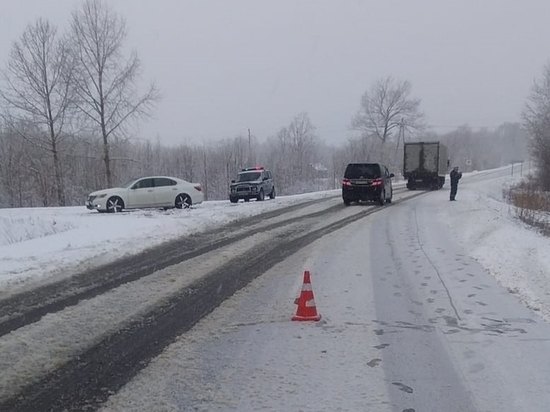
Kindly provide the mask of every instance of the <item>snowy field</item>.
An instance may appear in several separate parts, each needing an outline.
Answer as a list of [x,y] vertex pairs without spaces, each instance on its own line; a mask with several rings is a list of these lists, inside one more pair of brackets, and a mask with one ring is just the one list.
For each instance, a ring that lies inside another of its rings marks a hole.
[[64,276],[135,254],[149,248],[182,236],[191,236],[195,233],[215,228],[240,219],[283,207],[311,200],[340,195],[338,190],[284,197],[258,202],[232,204],[228,201],[207,201],[188,210],[170,210],[164,211],[155,209],[130,211],[119,214],[101,214],[96,211],[90,211],[83,207],[0,209],[0,295],[8,290],[21,287],[28,283]]

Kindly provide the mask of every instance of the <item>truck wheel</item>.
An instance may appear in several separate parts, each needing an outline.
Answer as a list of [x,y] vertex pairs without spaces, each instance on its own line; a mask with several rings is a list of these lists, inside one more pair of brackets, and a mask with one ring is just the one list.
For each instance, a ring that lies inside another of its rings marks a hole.
[[236,197],[230,196],[229,200],[230,200],[231,203],[236,203],[238,202],[238,198]]

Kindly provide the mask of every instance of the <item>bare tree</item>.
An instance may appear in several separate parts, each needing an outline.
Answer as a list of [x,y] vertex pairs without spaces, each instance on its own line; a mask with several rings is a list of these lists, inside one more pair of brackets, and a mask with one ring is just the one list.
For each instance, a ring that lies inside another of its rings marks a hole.
[[543,69],[543,74],[541,79],[535,81],[532,87],[530,95],[524,109],[523,114],[524,126],[530,138],[531,154],[537,169],[540,181],[544,190],[550,190],[550,63],[547,63]]
[[55,188],[58,205],[65,205],[63,174],[60,156],[60,143],[66,135],[65,130],[67,126],[72,97],[71,80],[73,71],[65,39],[58,36],[56,27],[43,19],[38,19],[35,23],[27,27],[18,41],[14,42],[6,69],[1,73],[6,87],[0,90],[0,97],[6,104],[9,115],[3,116],[7,124],[25,139],[51,154],[55,179]]
[[309,171],[313,165],[315,152],[316,152],[317,138],[315,134],[315,128],[310,119],[308,113],[301,113],[296,115],[288,127],[288,131],[290,139],[291,147],[293,154],[295,166],[300,175],[304,176],[304,167],[306,167]]
[[[529,156],[528,151],[528,141],[526,132],[520,123],[512,122],[505,122],[496,129],[496,139],[498,139],[500,159],[498,166],[500,166],[519,160],[527,160]],[[494,150],[495,146],[493,143],[493,145],[489,150]]]
[[123,47],[126,34],[125,20],[118,15],[101,0],[85,0],[80,9],[73,12],[71,26],[72,49],[77,62],[78,74],[75,78],[78,109],[91,124],[93,129],[101,136],[103,144],[103,159],[108,187],[112,185],[112,173],[110,151],[110,145],[113,137],[117,135],[121,137],[126,133],[131,121],[136,121],[150,115],[150,111],[160,97],[155,85],[151,84],[143,95],[139,93],[136,84],[140,74],[140,61],[134,50],[126,60],[123,54]]
[[28,177],[28,168],[24,166],[26,162],[25,156],[28,151],[30,144],[19,135],[8,128],[4,129],[0,128],[0,207],[21,207],[25,204],[24,197],[26,197],[26,189],[25,185],[31,180]]
[[311,180],[314,174],[314,167],[317,160],[317,147],[318,143],[314,125],[312,123],[307,113],[300,113],[293,118],[289,125],[280,129],[274,137],[270,138],[268,142],[270,155],[267,160],[267,164],[272,170],[276,176],[279,193],[297,193],[301,190],[300,186]]
[[394,139],[400,128],[409,132],[424,128],[423,119],[424,115],[420,110],[420,100],[410,97],[412,85],[409,81],[397,81],[391,76],[379,80],[374,83],[369,91],[365,92],[362,97],[359,110],[352,120],[352,128],[362,132],[365,138],[376,137],[384,143]]

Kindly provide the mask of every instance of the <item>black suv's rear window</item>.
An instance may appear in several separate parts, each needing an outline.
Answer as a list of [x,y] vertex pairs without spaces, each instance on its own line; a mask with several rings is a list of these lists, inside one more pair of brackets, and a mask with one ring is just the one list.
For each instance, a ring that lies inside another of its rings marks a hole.
[[347,166],[344,174],[344,178],[351,179],[373,179],[380,178],[381,176],[380,166],[378,164],[366,163],[354,163]]

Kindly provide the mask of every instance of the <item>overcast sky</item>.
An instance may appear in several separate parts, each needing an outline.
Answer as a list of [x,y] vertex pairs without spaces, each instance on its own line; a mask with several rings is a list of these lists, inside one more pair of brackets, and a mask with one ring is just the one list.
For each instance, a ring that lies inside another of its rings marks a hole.
[[[443,132],[468,122],[473,128],[494,127],[506,121],[518,121],[532,84],[550,58],[550,0],[226,0],[106,0],[127,19],[128,47],[136,50],[142,60],[144,84],[154,79],[163,94],[163,99],[154,112],[154,118],[141,125],[138,135],[144,138],[159,138],[166,143],[195,142],[247,134],[247,129],[260,138],[275,134],[280,127],[287,125],[295,114],[308,112],[321,138],[330,143],[344,142],[349,134],[350,119],[358,109],[361,95],[378,79],[389,75],[412,82],[413,96],[422,99],[421,107],[434,131]],[[74,8],[81,3],[76,0],[0,0],[0,66],[4,67],[13,41],[38,17],[45,17],[64,29]]]

